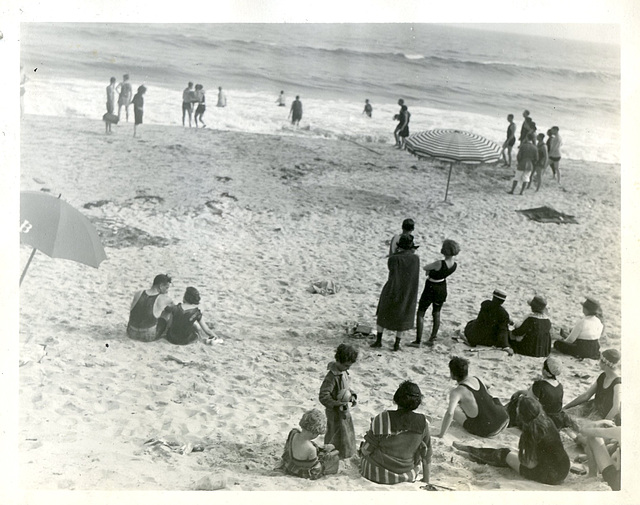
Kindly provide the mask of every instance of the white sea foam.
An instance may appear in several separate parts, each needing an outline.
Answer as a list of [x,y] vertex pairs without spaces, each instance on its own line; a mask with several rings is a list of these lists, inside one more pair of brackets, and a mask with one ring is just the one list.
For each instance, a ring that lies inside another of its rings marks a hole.
[[[300,128],[294,128],[288,120],[289,106],[293,97],[287,96],[288,107],[278,107],[275,102],[276,96],[265,92],[225,90],[229,106],[222,108],[216,107],[217,89],[207,91],[207,109],[204,118],[208,128],[232,131],[243,131],[267,134],[302,134],[320,137],[344,139],[370,143],[390,143],[394,141],[392,132],[396,124],[392,117],[399,111],[395,103],[373,103],[373,117],[369,118],[362,114],[364,104],[345,100],[324,100],[301,97],[304,109]],[[84,117],[100,120],[106,109],[106,82],[73,79],[52,81],[33,77],[27,84],[24,113],[60,117]],[[410,131],[415,132],[436,128],[452,128],[474,132],[499,143],[503,143],[507,124],[504,117],[496,117],[475,113],[414,106],[409,103],[411,114]],[[564,144],[562,157],[612,163],[619,163],[619,143],[612,133],[617,131],[617,125],[603,124],[601,128],[575,129],[563,128],[561,134]],[[182,89],[169,89],[149,84],[145,98],[144,123],[151,124],[181,125]],[[544,132],[551,126],[538,122],[538,130]]]

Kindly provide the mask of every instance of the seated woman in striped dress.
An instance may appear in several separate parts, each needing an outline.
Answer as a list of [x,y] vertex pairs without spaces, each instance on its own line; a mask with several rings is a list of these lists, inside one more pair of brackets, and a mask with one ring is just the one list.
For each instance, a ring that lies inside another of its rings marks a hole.
[[423,482],[429,483],[430,464],[432,451],[428,422],[425,415],[414,412],[422,402],[422,395],[418,385],[409,381],[404,381],[396,392],[393,399],[398,406],[397,410],[383,412],[372,419],[370,427],[360,448],[360,474],[370,481],[382,484],[393,484],[415,481],[422,465]]

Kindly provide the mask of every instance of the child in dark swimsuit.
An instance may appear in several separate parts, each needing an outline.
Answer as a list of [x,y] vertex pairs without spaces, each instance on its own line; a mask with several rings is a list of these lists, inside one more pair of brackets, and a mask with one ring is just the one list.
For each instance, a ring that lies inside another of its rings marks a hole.
[[413,347],[420,347],[422,338],[425,314],[431,304],[433,304],[432,314],[433,320],[433,324],[430,338],[427,342],[427,346],[432,347],[436,339],[440,324],[440,313],[443,305],[447,298],[447,287],[446,278],[457,270],[457,264],[453,258],[460,252],[460,248],[457,242],[447,239],[442,244],[441,252],[444,256],[444,260],[440,260],[432,263],[425,266],[424,269],[428,276],[419,302],[416,320],[416,340],[409,345]]

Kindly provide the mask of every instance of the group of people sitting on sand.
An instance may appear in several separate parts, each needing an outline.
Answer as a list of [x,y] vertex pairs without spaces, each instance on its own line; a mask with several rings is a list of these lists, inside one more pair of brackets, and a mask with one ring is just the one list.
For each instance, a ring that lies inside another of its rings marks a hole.
[[[443,438],[452,423],[457,423],[470,434],[482,438],[495,436],[509,426],[522,430],[518,449],[491,449],[454,443],[454,447],[474,461],[512,468],[525,478],[551,485],[563,483],[572,465],[558,433],[563,429],[586,453],[590,476],[600,471],[613,490],[620,488],[619,462],[613,454],[619,450],[620,401],[619,350],[608,349],[600,353],[599,339],[603,331],[602,312],[597,301],[589,297],[582,303],[584,316],[568,334],[563,330],[553,348],[558,352],[581,358],[598,359],[602,372],[587,390],[563,407],[563,387],[558,379],[564,368],[558,356],[551,356],[551,326],[544,297],[536,295],[528,303],[532,312],[516,327],[503,305],[507,294],[495,289],[492,299],[483,301],[478,316],[466,325],[464,333],[467,345],[496,347],[531,357],[545,357],[540,376],[529,388],[516,391],[506,405],[489,393],[487,385],[479,378],[469,374],[469,361],[456,356],[449,361],[449,373],[456,386],[449,394],[449,402],[437,435],[431,435],[426,417],[415,412],[423,400],[418,384],[404,381],[393,396],[398,410],[386,411],[374,417],[357,453],[362,476],[376,483],[391,484],[415,480],[420,473],[430,489],[431,436]],[[418,282],[420,263],[413,237],[414,220],[405,219],[401,232],[391,238],[388,260],[389,277],[381,292],[377,310],[377,333],[372,348],[381,348],[384,329],[397,332],[392,350],[399,351],[403,333],[416,325],[416,339],[410,346],[421,347],[425,312],[432,306],[433,324],[427,346],[433,346],[437,338],[442,307],[447,298],[446,278],[457,270],[455,256],[461,251],[457,242],[448,239],[443,242],[441,252],[444,258],[426,265],[427,280],[418,304]],[[356,441],[350,411],[357,403],[357,396],[350,388],[348,371],[357,359],[358,351],[350,345],[340,344],[320,389],[319,400],[325,408],[326,422],[318,410],[308,411],[300,422],[301,431],[296,429],[289,434],[282,459],[282,468],[294,475],[317,478],[323,475],[323,461],[330,461],[331,473],[335,473],[334,457],[348,458],[356,455]],[[319,452],[312,440],[324,432],[325,449]],[[607,447],[604,439],[615,442]]]
[[[389,272],[387,280],[380,295],[377,310],[377,330],[375,342],[370,345],[374,348],[382,348],[382,338],[385,329],[395,331],[394,352],[399,350],[404,333],[414,328],[415,321],[416,337],[409,347],[421,347],[426,311],[432,306],[432,329],[426,345],[431,348],[436,341],[440,325],[442,308],[448,296],[446,279],[456,271],[458,266],[455,257],[460,253],[460,245],[450,238],[443,241],[441,249],[442,258],[422,267],[427,276],[422,293],[418,300],[420,267],[420,257],[414,252],[420,247],[414,244],[413,232],[415,228],[415,221],[409,218],[402,221],[402,232],[392,237],[387,262]],[[582,305],[583,316],[568,333],[562,328],[557,336],[551,332],[552,327],[547,308],[547,300],[540,294],[527,301],[531,311],[523,321],[516,325],[504,307],[507,294],[499,289],[494,289],[492,298],[482,302],[477,317],[465,324],[463,340],[472,347],[479,346],[498,347],[509,352],[534,357],[546,357],[550,355],[553,339],[557,340],[552,346],[557,352],[581,358],[598,359],[600,355],[599,340],[604,330],[602,309],[598,301],[588,295]]]
[[168,294],[172,281],[171,276],[164,274],[159,274],[154,279],[151,288],[141,290],[136,292],[131,303],[127,331],[128,336],[135,340],[146,342],[155,341],[164,338],[174,345],[185,345],[198,341],[208,344],[217,343],[222,343],[222,339],[213,332],[205,321],[202,313],[198,306],[200,302],[200,295],[196,287],[187,287],[181,303],[174,304]]
[[[480,438],[494,437],[510,426],[521,431],[517,450],[509,448],[484,448],[453,442],[453,447],[473,461],[503,467],[510,467],[524,478],[549,485],[560,485],[566,478],[572,466],[559,433],[563,429],[585,450],[590,476],[600,473],[613,490],[620,490],[620,380],[619,373],[620,353],[610,348],[603,352],[599,362],[602,373],[589,389],[563,407],[563,388],[557,377],[562,374],[563,366],[559,358],[552,356],[544,360],[541,376],[526,390],[515,391],[506,407],[490,394],[482,379],[469,374],[469,361],[456,356],[449,361],[449,376],[457,385],[449,394],[449,403],[437,434],[431,434],[427,416],[416,411],[424,401],[419,385],[410,381],[402,382],[392,397],[397,409],[383,411],[371,419],[370,426],[357,450],[351,409],[357,405],[358,396],[351,388],[348,370],[357,362],[358,350],[347,344],[339,344],[319,392],[319,401],[325,408],[325,415],[316,408],[305,412],[297,428],[292,429],[287,438],[279,467],[289,474],[312,479],[339,472],[339,460],[356,456],[361,476],[373,482],[383,484],[414,482],[420,474],[427,490],[437,490],[440,486],[430,484],[433,437],[442,438],[454,421],[470,434]],[[324,433],[324,445],[320,446],[313,441]],[[576,418],[569,415],[566,409],[571,409]]]
[[[280,468],[293,475],[314,479],[339,471],[339,459],[358,456],[361,476],[376,483],[393,484],[415,480],[420,474],[428,489],[437,489],[429,483],[432,450],[431,437],[443,437],[454,422],[470,434],[482,438],[495,436],[509,426],[522,430],[518,450],[481,448],[454,443],[454,447],[475,461],[513,468],[523,477],[547,484],[561,484],[568,474],[571,464],[559,434],[561,429],[585,450],[590,476],[600,472],[613,489],[620,489],[619,459],[615,456],[620,446],[621,401],[620,354],[615,348],[600,352],[599,339],[603,331],[602,312],[597,301],[589,297],[582,303],[583,317],[570,332],[560,331],[560,339],[553,346],[556,352],[580,358],[598,359],[602,372],[586,391],[564,406],[563,387],[559,380],[564,367],[558,357],[551,355],[551,324],[546,311],[546,300],[538,294],[528,302],[532,312],[516,327],[503,305],[507,294],[495,289],[492,299],[483,301],[477,317],[465,325],[464,334],[467,345],[496,347],[530,357],[545,357],[540,377],[527,388],[517,390],[506,405],[491,395],[484,380],[469,374],[469,361],[456,356],[449,361],[449,377],[455,382],[438,434],[431,435],[426,416],[415,412],[424,400],[418,384],[406,381],[400,385],[393,398],[398,408],[375,416],[357,452],[351,409],[357,405],[358,397],[350,388],[349,369],[357,362],[358,350],[345,343],[338,347],[319,391],[319,400],[325,409],[324,416],[316,409],[305,412],[299,427],[289,432]],[[410,346],[421,347],[425,311],[432,305],[433,325],[427,346],[433,346],[438,334],[441,310],[447,298],[446,278],[458,269],[454,259],[460,251],[458,243],[447,238],[442,245],[442,259],[426,265],[427,279],[418,304],[418,282],[420,263],[413,237],[414,220],[405,219],[401,233],[391,238],[388,260],[389,277],[381,292],[377,310],[377,336],[370,348],[381,348],[384,329],[397,332],[392,350],[399,351],[403,333],[416,326],[416,339]],[[182,303],[174,304],[168,294],[172,280],[166,273],[155,276],[151,288],[136,292],[131,304],[127,333],[132,339],[148,342],[164,338],[173,344],[184,345],[199,341],[210,343],[222,341],[207,325],[199,308],[200,296],[196,287],[186,287]],[[321,448],[312,441],[323,433],[325,446]]]

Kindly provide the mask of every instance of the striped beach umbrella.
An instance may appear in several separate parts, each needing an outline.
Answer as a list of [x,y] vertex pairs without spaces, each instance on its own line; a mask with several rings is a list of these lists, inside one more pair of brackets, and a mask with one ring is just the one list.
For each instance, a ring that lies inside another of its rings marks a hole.
[[447,200],[449,185],[453,163],[475,164],[495,162],[499,160],[501,152],[500,145],[479,135],[469,132],[450,129],[434,129],[413,134],[407,137],[405,144],[408,151],[420,158],[430,157],[450,162],[450,168],[448,176],[445,200]]

